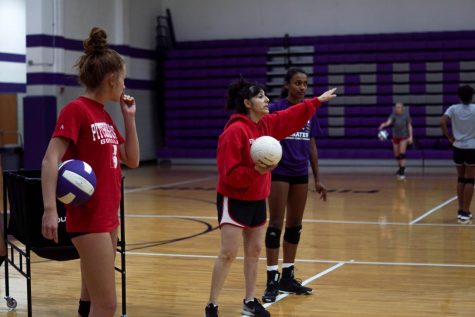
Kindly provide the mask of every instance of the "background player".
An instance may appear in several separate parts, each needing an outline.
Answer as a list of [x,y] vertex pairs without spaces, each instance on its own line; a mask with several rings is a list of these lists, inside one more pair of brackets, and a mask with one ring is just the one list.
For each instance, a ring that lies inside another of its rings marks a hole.
[[[470,86],[466,85],[459,88],[457,92],[461,103],[450,106],[441,118],[440,125],[444,134],[453,146],[453,159],[456,165],[458,180],[457,184],[458,214],[457,218],[459,223],[470,223],[472,219],[472,214],[470,210],[474,187],[475,169],[475,105],[473,102],[474,89]],[[451,123],[452,132],[449,131],[448,126],[449,120]]]
[[398,178],[402,180],[405,179],[406,160],[406,153],[407,145],[413,143],[413,131],[411,119],[409,112],[405,108],[403,103],[398,102],[393,106],[393,111],[386,122],[382,123],[379,127],[379,131],[393,124],[392,135],[393,152],[398,164],[399,168],[396,174]]

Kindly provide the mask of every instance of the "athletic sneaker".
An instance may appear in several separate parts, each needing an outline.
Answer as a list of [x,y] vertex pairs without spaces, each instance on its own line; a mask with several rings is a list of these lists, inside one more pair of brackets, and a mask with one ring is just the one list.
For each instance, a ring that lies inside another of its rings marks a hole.
[[211,303],[207,305],[205,309],[205,313],[204,317],[218,317],[218,306],[215,306],[215,305]]
[[396,172],[396,176],[398,180],[402,180],[406,179],[405,170],[401,168],[398,168],[400,169]]
[[309,295],[308,294],[312,293],[313,289],[302,285],[300,280],[292,278],[281,278],[280,282],[279,289],[281,293],[294,294],[300,295],[303,294]]
[[267,271],[267,283],[266,288],[264,294],[262,298],[262,301],[266,303],[275,302],[277,295],[278,297],[279,291],[279,281],[280,275],[278,271]]
[[398,174],[397,177],[398,180],[405,180],[405,175],[403,174]]
[[249,316],[264,317],[270,317],[271,315],[262,305],[257,298],[253,298],[255,299],[246,303],[246,300],[243,300],[243,306],[242,311],[243,315]]
[[464,211],[459,209],[457,219],[458,219],[458,223],[464,224],[468,224],[471,223],[472,217],[472,216],[471,212]]
[[283,268],[282,275],[280,280],[279,287],[280,292],[284,293],[301,295],[299,294],[310,294],[313,290],[310,288],[306,287],[301,284],[301,281],[294,278],[294,266],[289,266],[291,267]]
[[400,167],[396,173],[395,173],[397,177],[398,180],[404,180],[405,178],[405,167]]

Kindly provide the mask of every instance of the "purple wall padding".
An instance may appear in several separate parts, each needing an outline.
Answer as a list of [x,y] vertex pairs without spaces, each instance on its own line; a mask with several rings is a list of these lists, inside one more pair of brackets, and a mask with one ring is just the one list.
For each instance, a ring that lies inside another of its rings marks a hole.
[[444,105],[454,104],[459,102],[457,95],[457,91],[459,84],[460,77],[459,76],[460,64],[457,60],[456,62],[444,62],[443,65],[443,101]]
[[[173,49],[167,52],[167,60],[165,64],[166,84],[165,102],[166,132],[166,147],[159,150],[158,157],[163,158],[187,157],[192,158],[214,158],[218,137],[229,114],[223,110],[227,85],[240,73],[246,78],[265,82],[268,70],[268,48],[272,46],[303,45],[314,47],[313,62],[306,66],[313,66],[313,94],[317,95],[328,89],[330,65],[376,64],[376,70],[369,68],[362,69],[362,73],[342,71],[344,91],[337,93],[355,101],[354,107],[336,103],[335,108],[345,110],[340,114],[328,114],[328,109],[334,106],[320,108],[318,112],[322,133],[317,136],[321,158],[383,158],[394,159],[389,140],[382,142],[376,138],[377,126],[388,118],[394,102],[410,95],[421,97],[429,95],[431,102],[422,102],[424,98],[415,98],[414,103],[409,103],[417,146],[408,151],[408,158],[451,158],[451,152],[446,140],[440,136],[427,135],[426,127],[436,128],[438,124],[429,124],[427,118],[434,114],[426,114],[426,106],[442,105],[444,109],[458,101],[456,90],[461,83],[460,72],[460,62],[475,60],[475,41],[465,40],[475,36],[475,31],[458,31],[453,32],[436,32],[306,37],[205,41],[181,42]],[[342,125],[347,137],[328,136],[328,127],[331,117],[343,117]],[[429,62],[443,63],[442,69],[426,69]],[[396,63],[409,64],[409,70],[396,68]],[[376,89],[362,91],[361,86],[375,85]],[[442,77],[432,76],[428,78],[428,73],[443,73]],[[441,91],[433,88],[442,85]],[[429,83],[432,90],[426,91]],[[404,91],[407,84],[409,91]]]
[[426,93],[426,63],[422,62],[413,62],[415,63],[410,63],[410,72],[409,77],[410,87],[410,93],[413,94],[422,94]]
[[360,75],[358,74],[345,74],[344,77],[345,89],[344,87],[345,94],[349,95],[353,95],[360,94]]
[[23,99],[24,123],[24,165],[25,169],[32,169],[36,170],[41,168],[41,163],[56,123],[56,96],[28,96]]
[[392,85],[385,85],[381,83],[388,83],[392,82],[392,78],[393,64],[386,64],[378,63],[377,66],[377,72],[376,76],[377,82],[377,104],[386,104],[392,102]]
[[26,92],[26,84],[18,83],[0,83],[0,93],[22,93]]

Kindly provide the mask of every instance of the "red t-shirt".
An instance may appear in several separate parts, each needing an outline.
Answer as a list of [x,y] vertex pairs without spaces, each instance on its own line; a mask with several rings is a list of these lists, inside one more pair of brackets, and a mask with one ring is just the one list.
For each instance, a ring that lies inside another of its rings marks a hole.
[[124,141],[113,121],[109,114],[104,110],[104,105],[85,97],[79,97],[71,102],[62,109],[57,121],[53,137],[62,137],[70,140],[70,144],[62,160],[77,159],[87,162],[92,168],[96,176],[96,187],[94,193],[89,201],[79,206],[66,205],[67,215],[66,228],[68,232],[109,232],[115,229],[119,225],[118,213],[121,191],[121,170],[119,152],[119,147]]

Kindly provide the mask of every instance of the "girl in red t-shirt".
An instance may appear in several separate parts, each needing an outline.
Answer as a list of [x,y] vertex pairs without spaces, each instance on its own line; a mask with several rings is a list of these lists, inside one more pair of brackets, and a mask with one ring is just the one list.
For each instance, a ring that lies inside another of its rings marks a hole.
[[[66,105],[59,115],[55,129],[42,163],[42,188],[44,203],[44,211],[42,227],[43,236],[48,239],[58,240],[57,226],[56,191],[59,163],[64,160],[77,159],[87,162],[94,169],[97,179],[95,192],[89,201],[79,206],[66,206],[67,212],[66,228],[80,256],[82,283],[78,314],[83,317],[113,317],[116,307],[115,274],[114,263],[117,243],[118,213],[121,191],[121,174],[120,159],[129,167],[136,168],[139,164],[139,145],[135,121],[136,106],[134,98],[124,95],[124,81],[126,73],[124,60],[117,52],[107,47],[107,36],[104,30],[96,27],[91,30],[88,40],[84,41],[85,54],[81,56],[76,66],[79,70],[79,79],[86,88],[85,94]],[[111,117],[105,110],[104,106],[107,101],[119,102],[125,126],[125,138],[121,136]]]

